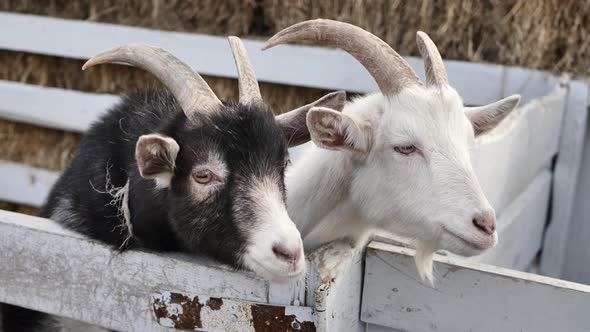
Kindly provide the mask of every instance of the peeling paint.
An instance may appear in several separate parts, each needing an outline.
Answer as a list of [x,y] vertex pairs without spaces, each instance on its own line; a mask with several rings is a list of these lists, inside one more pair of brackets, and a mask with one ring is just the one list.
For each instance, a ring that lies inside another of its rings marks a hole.
[[220,310],[220,309],[223,304],[223,300],[219,298],[210,298],[207,302],[207,306],[211,308],[213,310]]
[[345,267],[341,264],[344,262],[349,262],[348,258],[353,256],[355,249],[349,241],[342,240],[329,243],[321,247],[310,254],[307,258],[316,266],[317,266],[322,284],[327,284],[335,281],[338,272]]
[[309,321],[301,322],[296,319],[295,315],[285,315],[285,307],[280,306],[262,305],[253,305],[252,310],[253,326],[255,331],[273,332],[274,331],[301,331],[305,332],[310,331],[316,331],[314,323]]
[[188,329],[203,328],[200,315],[202,306],[199,302],[198,295],[191,298],[182,294],[165,292],[161,297],[153,296],[153,302],[152,307],[155,315],[159,323],[165,326],[183,329]]
[[275,306],[277,305],[258,304],[246,301],[235,300],[167,292],[152,294],[152,310],[158,323],[162,326],[188,330],[202,329],[207,330],[236,331],[316,331],[313,319],[312,308],[307,307]]

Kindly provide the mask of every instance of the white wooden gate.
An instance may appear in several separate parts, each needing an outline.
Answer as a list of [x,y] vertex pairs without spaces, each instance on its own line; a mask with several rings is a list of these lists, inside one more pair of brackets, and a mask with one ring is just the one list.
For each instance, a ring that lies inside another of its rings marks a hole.
[[[498,213],[499,245],[485,255],[471,259],[437,255],[435,289],[419,281],[410,258],[413,251],[387,237],[372,243],[365,252],[357,252],[345,243],[332,243],[309,255],[309,272],[304,280],[284,285],[267,282],[247,273],[239,273],[210,261],[182,255],[171,256],[137,251],[118,253],[97,242],[65,230],[47,220],[0,211],[0,302],[10,303],[119,330],[158,331],[172,327],[213,330],[382,331],[386,330],[443,331],[555,330],[582,331],[590,328],[590,315],[583,315],[589,303],[588,287],[517,271],[529,270],[541,251],[541,273],[560,276],[587,117],[588,85],[517,67],[446,61],[451,83],[471,106],[487,103],[517,92],[523,95],[523,105],[498,129],[478,141],[473,163],[483,189]],[[231,56],[225,38],[14,14],[0,13],[0,48],[83,59],[112,46],[140,41],[168,48],[204,74],[235,78]],[[245,41],[261,81],[357,92],[375,91],[376,85],[362,67],[342,51],[302,46],[287,46],[261,54],[259,41]],[[47,127],[82,132],[115,101],[117,97],[0,81],[0,117]],[[40,207],[59,173],[0,160],[0,199]],[[423,77],[422,60],[408,57],[410,63]],[[553,302],[550,311],[541,300],[545,298]]]

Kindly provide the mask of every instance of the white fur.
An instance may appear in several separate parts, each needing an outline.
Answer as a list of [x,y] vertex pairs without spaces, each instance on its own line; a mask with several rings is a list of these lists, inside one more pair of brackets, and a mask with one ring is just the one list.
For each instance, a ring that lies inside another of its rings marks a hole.
[[[326,242],[345,237],[364,245],[373,230],[381,229],[414,239],[418,250],[416,258],[419,273],[424,278],[432,280],[432,256],[437,249],[444,249],[466,256],[478,254],[497,243],[497,234],[487,235],[473,225],[472,219],[475,214],[493,210],[483,193],[471,165],[470,150],[474,142],[474,129],[465,114],[462,100],[456,91],[450,87],[428,89],[420,86],[405,88],[399,95],[387,97],[380,94],[369,95],[353,101],[344,108],[342,116],[346,125],[352,120],[361,131],[360,137],[351,130],[346,142],[367,142],[367,149],[323,149],[312,145],[290,169],[286,178],[289,213],[301,231],[306,250],[313,249]],[[308,124],[315,144],[321,147],[323,143],[317,139],[324,132],[312,133],[324,129],[308,115]],[[415,145],[419,151],[407,156],[394,151],[395,146]],[[330,121],[336,121],[334,113],[330,113]],[[355,145],[365,147],[361,143]]]
[[[121,233],[125,233],[126,237],[119,248],[123,248],[133,236],[133,228],[131,220],[129,205],[129,187],[130,183],[128,179],[124,187],[116,187],[111,181],[110,170],[113,165],[107,162],[105,180],[105,186],[104,190],[99,190],[90,182],[91,187],[98,193],[109,194],[113,199],[108,204],[115,207],[117,210],[117,216],[122,224],[118,225],[121,229]],[[68,200],[64,200],[60,201],[60,204],[52,216],[51,220],[59,220],[63,223],[66,216],[64,212],[71,210],[71,204]]]
[[[249,229],[243,230],[252,234],[246,251],[242,258],[243,265],[267,279],[280,281],[303,276],[306,268],[300,234],[287,212],[278,183],[278,179],[263,178],[256,179],[249,193],[249,200],[256,205],[254,211],[259,214],[255,215],[256,220]],[[299,259],[292,264],[278,258],[274,253],[272,247],[279,244],[292,251],[300,251]]]

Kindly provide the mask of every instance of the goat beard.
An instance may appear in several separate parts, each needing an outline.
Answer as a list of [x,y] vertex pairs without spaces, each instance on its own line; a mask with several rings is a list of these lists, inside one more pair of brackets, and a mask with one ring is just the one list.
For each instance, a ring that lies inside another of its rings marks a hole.
[[433,257],[437,250],[435,247],[430,244],[426,243],[417,243],[416,245],[415,262],[418,273],[422,281],[428,281],[432,286],[434,285],[433,268]]

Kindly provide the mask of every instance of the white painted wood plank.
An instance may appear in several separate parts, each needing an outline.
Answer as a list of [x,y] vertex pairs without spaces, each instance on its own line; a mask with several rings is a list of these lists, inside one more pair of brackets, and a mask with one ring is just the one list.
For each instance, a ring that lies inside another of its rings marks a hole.
[[156,331],[164,330],[155,320],[151,311],[151,295],[158,292],[171,291],[265,303],[267,299],[267,283],[249,273],[240,273],[203,258],[176,255],[172,256],[136,251],[119,253],[100,243],[63,230],[46,220],[0,210],[0,267],[0,301],[67,317],[117,330]]
[[298,306],[313,305],[306,302],[306,278],[302,278],[304,279],[290,281],[282,283],[270,283],[269,285],[268,304],[277,304]]
[[[230,50],[224,37],[175,32],[169,32],[125,26],[11,13],[0,13],[0,48],[79,59],[86,59],[105,49],[124,44],[139,42],[146,43],[166,48],[190,64],[200,73],[209,75],[235,78],[236,74]],[[339,50],[317,47],[286,45],[272,49],[263,53],[260,49],[262,41],[244,40],[260,81],[344,91],[369,92],[378,90],[376,84],[361,65],[349,55]],[[467,63],[456,61],[446,61],[450,82],[462,95],[467,103],[480,104],[490,102],[498,98],[502,92],[503,67],[499,65]],[[422,60],[414,57],[406,57],[423,78]]]
[[318,331],[356,331],[361,332],[365,330],[365,324],[359,321],[362,288],[363,268],[363,253],[362,248],[353,248],[349,241],[341,240],[326,244],[310,254],[307,258],[312,262],[307,276],[313,281],[312,286],[307,289],[313,300],[308,303],[314,307],[316,318],[316,326]]
[[9,120],[27,123],[43,127],[78,132],[84,132],[89,128],[91,123],[95,121],[109,109],[117,103],[119,97],[113,95],[88,93],[26,84],[0,80],[0,117]]
[[[419,281],[412,257],[414,251],[389,245],[373,242],[367,250],[363,296],[362,321],[414,332],[428,331],[582,331],[590,325],[590,317],[587,310],[590,305],[590,286],[572,283],[561,280],[480,264],[471,263],[449,257],[437,257],[435,266],[437,279],[433,288]],[[550,310],[546,307],[550,300]]]
[[552,175],[550,171],[544,170],[536,177],[526,190],[515,199],[504,211],[497,221],[499,240],[497,245],[482,255],[471,258],[470,260],[502,267],[524,271],[528,269],[541,247],[543,238],[544,228],[547,217]]
[[587,127],[585,140],[583,150],[583,160],[580,169],[577,188],[575,196],[569,233],[567,239],[566,251],[563,260],[563,271],[560,277],[564,279],[587,284],[590,284],[590,252],[588,244],[590,237],[590,225],[588,224],[590,213],[590,127]]
[[[590,96],[588,85],[580,81],[571,81],[569,87],[566,115],[563,122],[563,128],[557,162],[555,168],[555,178],[553,192],[552,213],[546,235],[540,269],[543,274],[560,278],[562,274],[568,245],[570,245],[574,252],[587,247],[587,238],[580,242],[568,244],[568,240],[573,207],[578,181],[578,176],[580,169],[588,116],[588,106],[590,102]],[[584,261],[588,262],[590,256],[583,257],[577,256],[572,264],[583,264]],[[586,218],[575,222],[578,223],[586,223]]]
[[43,204],[51,188],[59,176],[59,173],[43,169],[31,167],[23,164],[0,160],[0,189],[0,200],[20,204],[31,205],[29,206],[39,207]]
[[535,99],[514,111],[500,126],[477,140],[473,152],[472,163],[479,181],[486,196],[499,215],[521,193],[541,170],[549,166],[552,159],[558,150],[562,119],[564,113],[566,92],[564,88],[556,87],[551,94]]
[[521,94],[521,103],[525,103],[530,101],[535,98],[549,94],[564,78],[555,76],[545,71],[533,70],[527,68],[507,66],[504,67],[504,83],[501,98],[516,94]]
[[396,329],[395,329],[388,327],[383,326],[374,324],[371,324],[367,323],[367,328],[366,332],[406,332]]

